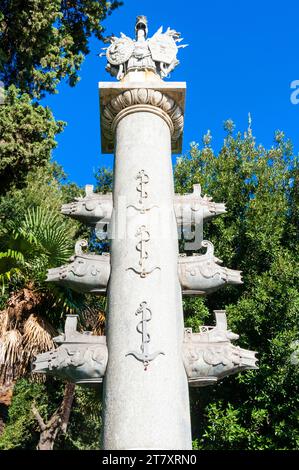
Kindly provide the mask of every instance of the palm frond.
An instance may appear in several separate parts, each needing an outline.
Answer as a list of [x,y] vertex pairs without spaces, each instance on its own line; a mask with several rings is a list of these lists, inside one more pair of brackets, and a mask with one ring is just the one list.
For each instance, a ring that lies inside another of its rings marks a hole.
[[85,328],[91,328],[92,331],[94,335],[103,335],[105,330],[105,312],[102,310],[96,307],[86,306],[86,307],[81,313],[80,318],[81,316],[81,321],[84,325]]
[[7,367],[14,368],[18,367],[22,360],[23,353],[22,338],[22,334],[16,329],[12,329],[14,330],[9,330],[4,333],[1,338],[0,343],[0,365],[3,365]]
[[24,365],[28,365],[32,358],[39,353],[47,351],[54,347],[53,338],[57,333],[55,330],[46,320],[39,316],[31,314],[24,324],[23,329],[24,332],[22,341],[24,353],[23,358]]
[[11,294],[9,299],[7,302],[7,310],[10,318],[19,321],[23,318],[27,316],[34,308],[42,302],[42,294],[34,290],[32,284],[29,283],[27,287],[21,289]]
[[24,265],[24,255],[19,251],[9,248],[5,251],[0,252],[0,284],[2,292],[3,293],[7,284],[11,279],[13,275],[19,274],[21,265]]
[[0,340],[1,342],[1,338],[9,329],[9,323],[10,325],[9,316],[7,309],[0,311]]
[[56,266],[65,262],[71,255],[73,251],[73,245],[71,233],[65,221],[61,218],[60,214],[42,207],[29,208],[25,215],[22,223],[18,230],[19,234],[23,236],[26,240],[35,245],[38,250],[39,255],[41,250],[47,255],[49,263],[49,267]]

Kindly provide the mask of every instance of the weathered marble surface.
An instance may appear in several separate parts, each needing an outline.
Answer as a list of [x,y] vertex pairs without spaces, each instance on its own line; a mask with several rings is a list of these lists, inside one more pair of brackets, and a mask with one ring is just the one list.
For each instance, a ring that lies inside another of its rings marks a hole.
[[212,243],[204,239],[202,246],[208,248],[204,255],[193,254],[193,256],[180,255],[178,261],[178,272],[182,290],[184,295],[204,295],[213,292],[227,284],[242,284],[241,271],[235,270],[220,266],[222,262],[220,259],[214,256],[214,247]]
[[84,253],[81,248],[87,246],[87,241],[83,240],[76,242],[75,255],[70,258],[70,263],[56,268],[49,269],[47,279],[48,282],[54,282],[69,287],[75,291],[81,293],[92,293],[105,295],[106,289],[110,274],[110,257],[109,253],[106,253],[99,255],[92,253]]
[[[111,272],[108,291],[107,342],[109,357],[104,383],[103,420],[103,448],[108,449],[191,449],[191,437],[188,384],[182,360],[181,351],[183,339],[183,317],[181,292],[177,271],[178,247],[176,221],[173,206],[174,193],[171,154],[171,117],[153,101],[151,105],[136,105],[128,100],[126,107],[123,94],[121,104],[123,108],[117,116],[115,131],[115,154],[112,228],[116,236],[111,240]],[[163,207],[171,216],[166,224],[164,236],[156,236],[151,229],[150,219],[159,221],[159,214]],[[123,236],[121,225],[122,218],[126,223],[128,236]],[[125,211],[119,203],[124,197],[126,201]],[[140,305],[146,305],[148,310],[141,313]],[[144,206],[149,210],[135,210]],[[140,188],[142,174],[144,187]],[[151,93],[144,93],[145,100]],[[148,356],[154,359],[147,363]],[[138,360],[139,354],[144,360]]]
[[205,326],[201,327],[199,333],[193,333],[191,328],[186,328],[183,346],[183,359],[190,386],[197,387],[201,387],[214,384],[225,377],[245,370],[258,368],[256,364],[257,360],[255,356],[256,352],[234,346],[231,342],[239,338],[239,336],[227,329],[226,311],[215,310],[216,326]]
[[33,373],[46,373],[75,383],[82,384],[101,383],[106,369],[108,358],[108,353],[105,336],[93,336],[90,332],[86,332],[81,333],[77,331],[77,315],[67,315],[65,326],[65,332],[53,340],[59,347],[48,352],[37,355],[32,365]]

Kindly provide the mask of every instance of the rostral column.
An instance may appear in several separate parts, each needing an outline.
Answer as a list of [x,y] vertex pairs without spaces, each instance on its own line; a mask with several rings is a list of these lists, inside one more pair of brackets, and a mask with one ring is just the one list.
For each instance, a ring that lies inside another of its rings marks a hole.
[[178,276],[178,246],[177,225],[174,210],[174,188],[171,155],[181,150],[185,93],[186,86],[184,82],[166,82],[162,80],[178,63],[176,57],[181,34],[168,28],[164,34],[161,27],[152,38],[147,39],[147,19],[140,15],[135,24],[135,41],[121,33],[121,38],[111,37],[106,53],[108,64],[106,69],[120,81],[100,83],[102,153],[114,153],[113,209],[111,227],[111,273],[108,288],[107,343],[109,358],[104,381],[103,418],[103,445],[105,449],[191,449],[191,435],[188,384],[182,358],[182,347],[184,331],[181,289]]
[[[168,28],[164,34],[161,28],[148,40],[146,17],[138,17],[136,23],[136,37],[134,41],[123,34],[119,37],[110,37],[111,44],[105,52],[108,61],[107,70],[120,81],[100,83],[102,151],[115,153],[113,195],[93,193],[91,185],[86,186],[86,195],[62,206],[62,213],[79,220],[94,228],[108,224],[111,242],[110,253],[98,254],[84,251],[88,246],[86,239],[76,242],[75,251],[68,264],[48,270],[48,280],[82,293],[108,295],[107,337],[92,335],[90,331],[77,331],[77,316],[67,315],[64,333],[53,339],[58,348],[38,355],[33,364],[34,373],[46,373],[81,385],[100,384],[104,379],[103,420],[103,448],[108,449],[191,449],[191,438],[188,387],[202,387],[213,385],[227,376],[249,369],[257,369],[255,352],[231,344],[240,337],[228,329],[225,310],[215,310],[216,326],[199,326],[199,332],[194,332],[183,324],[182,295],[200,296],[210,294],[228,284],[242,284],[241,272],[221,266],[222,261],[214,255],[214,246],[210,241],[201,239],[202,224],[207,220],[226,212],[225,204],[214,202],[211,197],[201,195],[201,185],[194,185],[192,194],[174,195],[171,152],[181,152],[185,90],[185,83],[167,83],[162,80],[178,63],[176,57],[181,39],[179,33]],[[195,233],[194,243],[185,244],[184,251],[205,248],[207,252],[178,255],[178,226],[183,229],[185,241],[189,232]]]

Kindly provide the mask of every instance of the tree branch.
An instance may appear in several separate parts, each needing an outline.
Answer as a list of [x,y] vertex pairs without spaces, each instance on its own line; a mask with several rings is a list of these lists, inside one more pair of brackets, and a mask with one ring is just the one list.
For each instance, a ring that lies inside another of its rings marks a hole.
[[42,431],[44,431],[46,428],[46,426],[39,412],[35,406],[36,405],[32,404],[31,407],[32,412],[35,418],[36,419],[41,430]]
[[75,388],[75,384],[73,383],[67,383],[65,389],[64,397],[62,405],[61,414],[61,430],[65,435],[69,421],[72,405],[74,397]]

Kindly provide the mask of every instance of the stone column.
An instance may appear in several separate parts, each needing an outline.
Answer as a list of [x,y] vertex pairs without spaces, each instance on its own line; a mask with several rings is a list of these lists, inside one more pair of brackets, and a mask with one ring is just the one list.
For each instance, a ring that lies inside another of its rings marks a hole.
[[100,83],[102,107],[101,111],[102,145],[104,151],[115,149],[111,252],[111,274],[108,289],[107,342],[109,357],[104,384],[103,417],[103,449],[191,449],[191,437],[188,385],[182,358],[183,330],[184,331],[181,290],[178,278],[178,251],[177,228],[173,204],[174,195],[171,150],[180,143],[183,125],[183,108],[176,103],[183,100],[185,84],[167,84],[160,81],[156,83],[143,82],[127,85],[123,83]]

